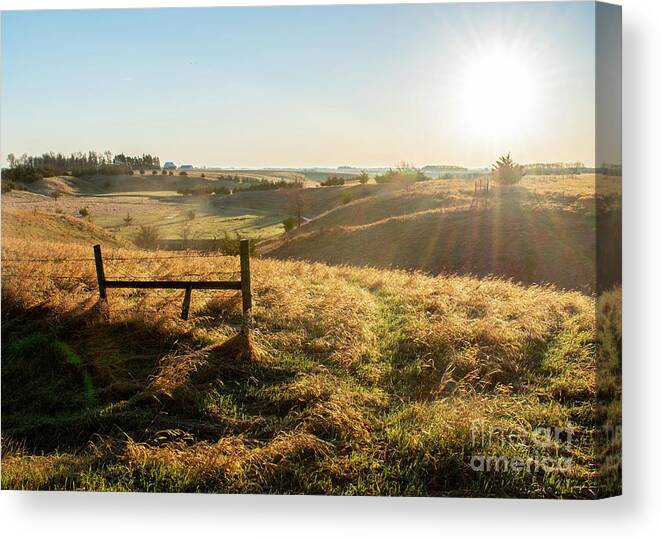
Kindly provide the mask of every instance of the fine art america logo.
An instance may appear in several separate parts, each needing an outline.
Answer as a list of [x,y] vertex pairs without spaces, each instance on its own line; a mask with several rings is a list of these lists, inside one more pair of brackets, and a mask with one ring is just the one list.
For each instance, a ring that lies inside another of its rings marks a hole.
[[[572,469],[572,459],[568,456],[559,456],[559,450],[571,447],[575,429],[569,424],[563,427],[538,427],[530,431],[524,429],[504,430],[498,427],[490,426],[486,428],[481,424],[472,423],[471,428],[471,439],[473,447],[488,448],[495,452],[491,454],[473,454],[470,459],[470,466],[472,470],[480,472],[504,472],[519,473],[554,472],[567,473]],[[514,454],[505,454],[505,449],[514,450],[518,447],[530,447],[530,441],[535,449],[532,454],[521,456]]]

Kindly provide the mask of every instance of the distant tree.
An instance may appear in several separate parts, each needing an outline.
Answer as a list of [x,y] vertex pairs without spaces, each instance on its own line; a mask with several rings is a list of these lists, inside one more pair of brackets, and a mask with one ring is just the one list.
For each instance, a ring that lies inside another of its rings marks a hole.
[[80,217],[84,218],[88,218],[90,215],[90,213],[87,207],[83,207],[78,210]]
[[52,199],[56,201],[60,198],[61,194],[61,193],[57,191],[53,191],[49,193],[49,195]]
[[188,249],[189,247],[189,242],[192,238],[191,230],[189,225],[187,223],[182,229],[181,234],[181,238],[183,242],[184,248]]
[[29,165],[24,165],[20,164],[15,164],[14,168],[2,169],[2,179],[13,182],[30,183],[45,177],[53,175],[49,171],[39,168],[35,168]]
[[69,155],[51,152],[32,156],[24,154],[17,158],[13,153],[7,156],[11,169],[22,167],[37,171],[42,177],[62,175],[73,175],[78,177],[100,175],[114,175],[125,174],[131,169],[147,169],[160,168],[160,162],[158,158],[150,155],[136,156],[128,156],[123,154],[113,155],[110,151],[100,152],[90,150],[86,152],[74,152]]
[[300,227],[303,221],[303,214],[307,206],[307,201],[302,189],[293,189],[288,196],[288,212],[295,217],[296,226]]
[[524,167],[514,162],[509,154],[500,157],[492,167],[492,175],[495,182],[502,186],[517,185],[525,174]]
[[140,228],[133,242],[139,247],[146,249],[154,249],[158,247],[159,234],[157,228],[153,226],[140,225]]
[[123,221],[125,226],[130,226],[133,222],[133,218],[129,215],[131,214],[127,213],[126,217],[123,218]]
[[195,211],[191,209],[186,213],[186,216],[187,220],[191,221],[194,220],[196,216],[196,212]]
[[364,184],[368,183],[369,179],[369,175],[368,174],[365,170],[362,170],[360,175],[358,177],[360,184]]

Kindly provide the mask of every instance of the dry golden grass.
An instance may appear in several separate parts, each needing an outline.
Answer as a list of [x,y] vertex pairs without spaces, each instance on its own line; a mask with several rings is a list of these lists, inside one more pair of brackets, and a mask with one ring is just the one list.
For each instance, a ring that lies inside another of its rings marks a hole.
[[[181,292],[109,290],[108,311],[99,308],[91,245],[5,237],[3,244],[3,488],[410,495],[490,495],[550,497],[592,497],[610,492],[597,476],[598,459],[591,439],[598,423],[595,411],[594,300],[582,293],[561,291],[551,286],[520,286],[501,279],[452,276],[433,277],[420,273],[256,258],[252,261],[255,328],[250,343],[236,334],[241,315],[237,297],[233,293],[193,291],[190,320],[180,321]],[[472,441],[473,429],[488,426],[522,433],[517,442],[496,449],[506,455],[531,458],[541,451],[530,434],[537,427],[559,427],[571,424],[577,429],[574,445],[544,448],[542,454],[571,456],[573,468],[567,473],[537,471],[489,476],[471,470],[470,455],[490,450],[490,446]],[[184,274],[207,279],[239,269],[236,258],[161,258],[173,253],[149,252],[104,243],[107,277],[173,278]],[[50,369],[68,373],[68,389],[60,384],[56,401],[38,391],[52,378]],[[84,373],[93,382],[92,394],[80,400]],[[51,262],[10,262],[19,258],[61,258]],[[44,342],[56,343],[55,351],[44,350]],[[35,384],[18,383],[33,376]]]
[[551,283],[561,287],[590,293],[594,291],[596,277],[594,251],[597,234],[615,233],[605,230],[595,231],[597,204],[602,212],[601,226],[607,225],[606,210],[620,211],[618,200],[621,178],[591,174],[561,176],[526,176],[519,186],[502,189],[492,184],[488,204],[473,205],[474,182],[461,180],[430,180],[407,185],[361,186],[381,188],[360,193],[359,188],[352,188],[353,197],[350,203],[333,207],[281,237],[268,240],[260,244],[260,252],[270,257],[389,268],[418,269],[432,274],[453,273],[505,277],[528,284]]

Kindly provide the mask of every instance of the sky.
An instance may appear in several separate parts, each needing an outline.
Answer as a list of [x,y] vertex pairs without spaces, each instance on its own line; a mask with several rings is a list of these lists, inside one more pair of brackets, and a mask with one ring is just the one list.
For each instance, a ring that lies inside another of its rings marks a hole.
[[593,2],[154,9],[4,12],[1,20],[2,88],[0,108],[2,156],[93,150],[158,155],[163,160],[197,165],[237,167],[389,166],[405,160],[418,166],[433,164],[486,166],[507,151],[520,163],[574,161],[594,164],[595,86],[595,10]]

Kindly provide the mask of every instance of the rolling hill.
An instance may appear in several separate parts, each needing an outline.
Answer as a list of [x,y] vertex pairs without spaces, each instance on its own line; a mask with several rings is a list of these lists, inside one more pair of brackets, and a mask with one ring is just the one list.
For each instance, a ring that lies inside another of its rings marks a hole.
[[[255,330],[249,340],[237,333],[241,302],[234,293],[194,292],[189,321],[179,320],[181,293],[110,290],[108,312],[98,304],[91,244],[101,240],[108,260],[107,274],[151,278],[237,270],[234,258],[163,258],[157,253],[119,246],[111,238],[79,237],[86,223],[71,228],[70,237],[43,238],[44,217],[11,213],[20,226],[3,227],[2,392],[2,488],[18,489],[404,495],[458,495],[589,498],[607,493],[610,487],[596,471],[597,457],[591,437],[600,419],[595,407],[594,300],[578,292],[563,292],[552,286],[520,286],[502,279],[465,276],[429,276],[422,273],[259,258],[253,260]],[[513,474],[481,474],[470,466],[471,455],[491,451],[485,440],[473,436],[474,429],[496,427],[502,432],[526,432],[537,426],[568,424],[576,429],[575,444],[540,448],[533,438],[523,438],[498,450],[511,458],[567,457],[573,464],[562,476],[542,470]],[[601,303],[605,317],[617,317],[606,296]],[[11,262],[18,257],[36,262]]]
[[266,256],[282,259],[294,259],[385,268],[415,269],[432,274],[452,273],[482,276],[495,275],[526,283],[552,283],[564,288],[590,292],[594,289],[595,271],[595,219],[590,206],[580,206],[585,198],[577,194],[559,204],[552,194],[540,194],[524,189],[502,196],[494,195],[488,208],[470,208],[472,193],[467,189],[437,189],[438,182],[423,182],[412,190],[403,189],[380,193],[338,206],[316,217],[290,233],[262,244],[261,252]]
[[103,243],[114,247],[125,246],[129,243],[103,228],[85,220],[70,216],[46,211],[25,211],[20,209],[4,207],[2,211],[2,235],[3,243],[7,242],[16,245],[16,242],[27,244],[33,241],[63,242],[79,244]]

